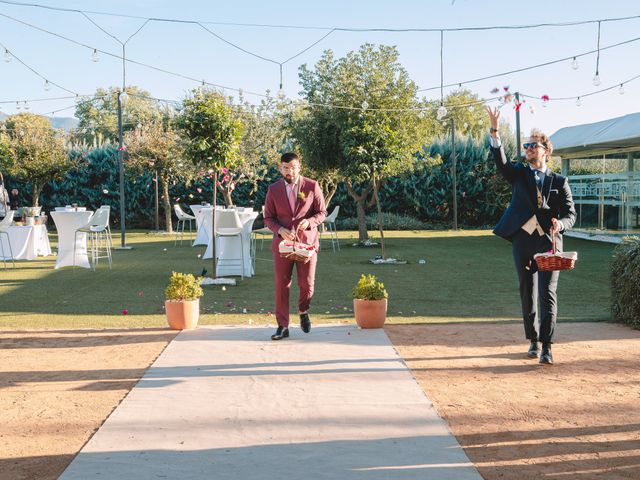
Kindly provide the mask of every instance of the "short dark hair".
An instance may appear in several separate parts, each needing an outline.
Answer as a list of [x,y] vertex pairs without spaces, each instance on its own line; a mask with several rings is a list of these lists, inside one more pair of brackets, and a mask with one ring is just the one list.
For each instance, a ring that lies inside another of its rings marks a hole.
[[296,153],[292,152],[285,152],[281,157],[281,163],[289,163],[294,160],[300,160],[298,155]]

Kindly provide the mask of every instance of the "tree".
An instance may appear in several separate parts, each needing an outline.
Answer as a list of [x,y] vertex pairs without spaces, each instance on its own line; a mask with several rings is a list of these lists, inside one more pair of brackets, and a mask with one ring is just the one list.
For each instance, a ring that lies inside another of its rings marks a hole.
[[156,122],[144,125],[129,132],[125,135],[129,165],[140,170],[146,170],[156,173],[161,183],[162,202],[165,218],[166,231],[172,234],[172,212],[169,194],[169,185],[171,181],[179,177],[189,179],[193,177],[194,169],[184,165],[180,155],[179,142],[179,137],[166,118],[165,122]]
[[[414,157],[420,149],[430,121],[420,115],[422,105],[416,96],[418,88],[398,61],[399,54],[396,47],[365,44],[356,52],[351,52],[345,57],[335,61],[332,51],[326,51],[313,70],[309,70],[305,64],[300,67],[301,92],[308,104],[307,114],[300,119],[301,124],[294,130],[306,159],[324,170],[336,169],[345,180],[349,194],[356,202],[360,242],[368,240],[365,214],[368,207],[376,203],[384,257],[384,237],[378,192],[384,180],[390,176],[397,175],[411,168]],[[324,105],[332,105],[340,108],[329,108]]]
[[206,171],[211,169],[214,183],[213,194],[213,205],[214,209],[212,230],[213,240],[213,277],[216,277],[217,258],[215,240],[215,209],[217,201],[217,187],[219,180],[219,172],[235,169],[240,162],[240,143],[243,133],[243,125],[234,113],[232,108],[226,101],[225,97],[218,92],[204,89],[195,89],[183,102],[182,108],[177,118],[177,124],[183,138],[183,146],[185,157],[190,158],[195,167]]
[[0,159],[2,169],[6,170],[10,175],[32,184],[32,202],[35,207],[39,206],[39,196],[45,184],[50,181],[60,179],[73,165],[65,151],[62,133],[53,129],[49,120],[45,117],[29,113],[21,113],[7,118],[4,124],[5,128],[2,133],[4,148],[0,149],[3,153]]
[[[489,128],[485,107],[477,95],[466,89],[461,89],[450,93],[444,97],[443,103],[447,110],[446,120],[436,121],[433,133],[429,138],[435,138],[441,136],[451,135],[451,125],[450,118],[454,119],[456,134],[467,135],[476,138],[484,138]],[[434,120],[437,116],[437,111],[440,106],[440,100],[436,101],[430,101],[426,110],[426,115]]]
[[259,182],[264,179],[267,174],[269,165],[283,150],[286,140],[285,120],[286,106],[269,95],[269,91],[257,106],[248,102],[241,96],[239,104],[233,107],[234,116],[243,124],[243,134],[240,142],[239,153],[239,160],[234,169],[228,169],[223,176],[222,180],[218,185],[221,189],[226,205],[233,205],[233,192],[240,183],[250,183],[252,187],[251,193],[257,191]]
[[[117,97],[120,87],[109,87],[108,89],[98,88],[92,97],[79,100],[76,105],[75,116],[80,120],[75,133],[76,141],[93,142],[97,137],[97,143],[101,144],[105,141],[115,141],[118,137]],[[155,100],[151,99],[149,92],[143,90],[136,86],[129,86],[124,89],[128,95],[124,110],[123,131],[133,130],[138,123],[147,124],[161,121],[162,112],[157,108]]]

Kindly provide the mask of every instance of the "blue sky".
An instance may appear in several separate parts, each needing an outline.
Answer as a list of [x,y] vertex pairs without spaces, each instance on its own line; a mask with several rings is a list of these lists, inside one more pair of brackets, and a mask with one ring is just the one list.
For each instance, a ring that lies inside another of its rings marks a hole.
[[[632,0],[588,1],[563,0],[530,2],[478,0],[369,1],[328,0],[312,2],[292,1],[122,1],[34,0],[43,5],[118,13],[147,17],[163,17],[206,22],[250,23],[325,27],[384,28],[446,28],[564,22],[640,15],[640,3]],[[150,22],[128,44],[126,57],[209,82],[261,93],[279,90],[279,66],[239,51],[195,25]],[[444,83],[455,83],[578,54],[597,48],[597,24],[577,26],[445,33],[444,56]],[[91,51],[0,16],[0,42],[43,76],[77,93],[90,94],[98,87],[122,84],[121,61],[103,55],[98,63],[91,62]],[[473,92],[489,98],[491,88],[509,85],[511,90],[535,96],[548,95],[552,97],[577,96],[615,85],[640,74],[640,40],[600,53],[600,88],[592,85],[597,55],[579,58],[579,70],[572,70],[567,62],[466,85]],[[303,63],[313,65],[327,48],[341,56],[367,42],[398,46],[401,62],[420,88],[438,87],[440,80],[440,37],[438,32],[336,32],[283,67],[284,90],[290,98],[298,95],[298,66]],[[640,78],[626,85],[624,96],[617,89],[587,98],[579,108],[574,100],[551,102],[544,109],[540,100],[528,100],[522,109],[523,131],[536,127],[551,133],[562,127],[619,116],[640,110]],[[282,62],[324,36],[329,30],[206,25],[219,36],[261,56]],[[119,54],[121,46],[81,15],[0,3],[0,13],[60,34],[96,48]],[[0,60],[0,101],[46,98],[69,95],[56,87],[44,92],[42,80],[14,59],[10,64]],[[160,98],[179,99],[197,83],[133,65],[127,65],[127,84],[138,85]],[[601,47],[640,37],[640,18],[621,22],[606,22],[601,25]],[[142,25],[142,20],[96,15],[89,16],[111,34],[124,40]],[[43,113],[73,105],[73,100],[31,102],[31,111]],[[0,104],[3,113],[15,113],[15,103]],[[514,109],[509,105],[503,109],[505,117],[513,123]],[[439,89],[423,92],[429,98],[439,99]],[[73,108],[56,115],[72,116]],[[259,101],[259,97],[246,96],[251,101]]]

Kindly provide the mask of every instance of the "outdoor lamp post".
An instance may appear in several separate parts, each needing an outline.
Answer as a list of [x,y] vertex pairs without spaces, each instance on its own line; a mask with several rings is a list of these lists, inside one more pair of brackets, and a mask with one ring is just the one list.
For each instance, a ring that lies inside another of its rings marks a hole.
[[120,249],[128,249],[132,247],[126,247],[125,201],[124,174],[124,153],[123,130],[122,122],[123,114],[123,105],[126,101],[128,96],[124,87],[124,77],[123,80],[123,88],[118,92],[117,99],[118,123],[118,136],[119,146],[118,150],[119,168],[120,205],[121,238],[121,242]]

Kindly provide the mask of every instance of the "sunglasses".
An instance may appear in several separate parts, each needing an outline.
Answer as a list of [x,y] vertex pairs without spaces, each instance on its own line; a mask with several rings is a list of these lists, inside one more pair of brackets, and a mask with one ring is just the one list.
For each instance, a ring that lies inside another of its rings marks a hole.
[[546,148],[544,145],[538,142],[534,142],[530,143],[524,143],[523,146],[524,149],[535,148],[541,147],[542,148]]

